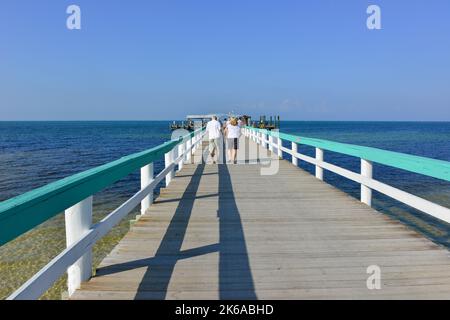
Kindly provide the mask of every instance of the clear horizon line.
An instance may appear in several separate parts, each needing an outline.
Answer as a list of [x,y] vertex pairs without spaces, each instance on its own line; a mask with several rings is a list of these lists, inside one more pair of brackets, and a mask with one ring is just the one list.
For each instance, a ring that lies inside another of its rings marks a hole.
[[[157,121],[161,122],[166,121],[184,121],[187,119],[154,119],[156,120],[149,119],[145,120],[127,119],[121,120],[113,119],[115,120],[101,119],[79,119],[69,120],[65,119],[49,120],[15,120],[1,120],[0,118],[0,122],[142,122]],[[449,120],[316,120],[294,119],[288,120],[279,120],[282,122],[450,122],[450,118]],[[257,119],[253,121],[258,121]]]

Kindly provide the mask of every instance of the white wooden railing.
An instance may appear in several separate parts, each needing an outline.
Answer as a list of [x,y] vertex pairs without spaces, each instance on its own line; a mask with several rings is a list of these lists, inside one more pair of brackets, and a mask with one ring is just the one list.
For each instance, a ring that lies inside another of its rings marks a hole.
[[[248,127],[244,127],[243,131],[245,136],[275,153],[281,160],[284,152],[291,155],[293,164],[297,167],[299,159],[314,165],[316,179],[324,180],[324,169],[361,184],[360,201],[369,206],[372,206],[372,189],[377,191],[409,206],[446,222],[450,224],[450,209],[381,182],[373,178],[373,163],[367,158],[372,158],[382,164],[448,181],[450,181],[450,162],[415,156],[373,148],[339,143],[318,139],[299,137],[281,133],[277,131],[270,131]],[[362,155],[360,159],[360,174],[324,161],[324,149],[329,147],[331,151],[353,156]],[[296,145],[303,144],[315,147],[315,158],[299,153]],[[282,143],[284,137],[291,142],[291,148],[284,147]],[[320,145],[325,147],[316,147]]]
[[93,199],[92,195],[69,208],[65,209],[66,241],[67,247],[57,256],[9,297],[8,300],[18,299],[23,300],[37,299],[49,289],[67,270],[68,278],[68,291],[69,297],[80,287],[81,283],[89,279],[92,275],[92,248],[95,243],[104,236],[136,207],[141,204],[141,212],[143,216],[153,202],[154,188],[165,178],[165,183],[167,187],[174,177],[176,165],[180,171],[184,163],[190,163],[194,153],[201,146],[201,142],[205,133],[201,128],[188,138],[184,138],[168,152],[165,155],[165,168],[155,177],[153,162],[148,164],[141,168],[141,189],[124,203],[96,224],[92,225]]

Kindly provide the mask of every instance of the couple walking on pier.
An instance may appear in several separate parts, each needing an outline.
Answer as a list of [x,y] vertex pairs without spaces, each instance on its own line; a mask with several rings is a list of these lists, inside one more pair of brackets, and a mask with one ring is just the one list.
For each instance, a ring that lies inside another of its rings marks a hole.
[[222,131],[226,141],[226,145],[228,153],[228,158],[230,163],[237,164],[237,151],[239,147],[239,137],[240,139],[242,121],[237,119],[238,118],[233,117],[222,126],[215,115],[212,120],[207,123],[206,130],[209,136],[209,149],[210,155],[214,164],[216,163],[215,156],[218,161],[218,156],[220,148],[220,143],[222,135]]

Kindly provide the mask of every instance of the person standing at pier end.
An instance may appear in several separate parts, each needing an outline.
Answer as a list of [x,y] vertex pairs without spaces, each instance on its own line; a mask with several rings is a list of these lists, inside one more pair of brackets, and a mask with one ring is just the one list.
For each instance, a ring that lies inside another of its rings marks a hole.
[[[206,126],[206,130],[209,135],[209,150],[210,154],[213,164],[217,163],[216,162],[214,158],[219,152],[219,140],[221,136],[221,130],[222,130],[220,122],[218,121],[216,116],[213,116],[212,120],[208,122]],[[218,160],[218,155],[217,158]]]
[[226,133],[229,157],[229,161],[235,164],[237,163],[237,153],[240,135],[241,134],[240,129],[241,129],[236,118],[232,118],[229,122],[226,127],[225,133]]

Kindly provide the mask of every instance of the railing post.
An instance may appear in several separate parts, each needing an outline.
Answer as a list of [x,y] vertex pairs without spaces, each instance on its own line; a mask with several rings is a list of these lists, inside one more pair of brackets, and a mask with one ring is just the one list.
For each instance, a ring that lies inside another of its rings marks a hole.
[[197,133],[194,133],[192,144],[193,144],[193,152],[194,154],[198,146],[197,144],[197,140],[198,138]]
[[201,132],[197,132],[199,133],[196,133],[196,151],[199,148],[201,148]]
[[263,148],[267,149],[267,143],[264,141],[268,138],[267,137],[265,132],[261,132],[261,144]]
[[197,132],[195,135],[195,145],[196,143],[195,148],[196,151],[199,147],[199,142],[198,144],[199,140],[199,135]]
[[[153,181],[154,175],[154,167],[153,163],[151,163],[141,168],[141,189],[143,189]],[[143,215],[145,214],[147,210],[153,202],[153,190],[154,189],[150,190],[148,195],[141,201],[141,214]]]
[[[184,154],[184,150],[185,144],[182,140],[178,146],[178,157],[179,157]],[[181,171],[183,167],[184,161],[184,155],[183,157],[179,163],[178,164],[178,171]]]
[[[91,196],[65,210],[66,247],[68,247],[79,240],[91,227],[92,223],[92,213],[93,197]],[[88,280],[92,275],[92,249],[88,248],[86,252],[83,256],[67,269],[68,279],[67,286],[68,284],[68,293],[70,297],[76,290],[80,288],[81,283]]]
[[[324,158],[324,154],[323,149],[317,148],[316,149],[316,160],[320,162],[323,162]],[[317,179],[323,180],[323,168],[319,167],[321,166],[316,165],[315,170],[315,174]]]
[[[171,150],[165,154],[165,168],[169,167],[171,165],[173,161],[174,149]],[[166,187],[169,185],[173,177],[174,170],[172,170],[165,176]]]
[[298,166],[298,159],[295,155],[298,151],[298,147],[297,143],[293,142],[291,142],[292,150],[292,164],[296,166]]
[[201,163],[202,161],[203,154],[201,152],[200,155],[196,156],[195,153],[200,146],[201,148],[201,138],[202,132],[198,132],[194,134],[193,147],[193,151],[194,163]]
[[[361,175],[366,178],[371,179],[372,179],[373,173],[373,167],[372,162],[368,161],[364,159],[361,159]],[[372,198],[372,189],[363,184],[361,184],[361,202],[365,203],[366,205],[371,206]]]
[[[177,158],[176,151],[177,153],[177,148],[173,148],[171,151],[171,162],[173,163],[176,159]],[[171,179],[172,181],[175,176],[175,167],[174,167],[169,174],[171,177]]]
[[191,160],[192,150],[190,149],[192,144],[192,140],[190,137],[186,142],[186,148],[185,163],[187,164],[191,162]]
[[269,135],[268,141],[269,139],[269,149],[272,153],[273,151],[273,137],[271,133]]
[[280,136],[278,131],[277,143],[278,149],[277,147],[278,151],[278,156],[281,160],[283,158],[282,149],[281,150],[282,142],[282,141],[280,137]]

